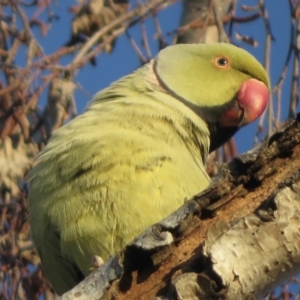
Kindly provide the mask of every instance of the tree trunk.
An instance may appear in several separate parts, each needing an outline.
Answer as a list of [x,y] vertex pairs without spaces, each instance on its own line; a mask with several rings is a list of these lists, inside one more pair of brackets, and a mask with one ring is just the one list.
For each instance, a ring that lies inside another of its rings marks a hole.
[[227,35],[224,29],[223,24],[231,20],[232,15],[232,11],[234,8],[236,0],[183,0],[182,5],[182,15],[176,43],[202,43],[223,42],[227,42]]

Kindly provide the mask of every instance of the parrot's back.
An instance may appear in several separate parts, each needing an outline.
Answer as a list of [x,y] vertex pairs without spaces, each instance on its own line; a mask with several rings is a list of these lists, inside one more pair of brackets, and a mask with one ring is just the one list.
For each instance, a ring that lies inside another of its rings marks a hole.
[[135,83],[135,89],[125,87],[121,84],[113,86],[114,90],[108,89],[98,95],[85,113],[56,131],[48,144],[39,156],[36,165],[29,175],[32,179],[29,200],[30,219],[34,241],[41,257],[46,276],[58,293],[63,293],[75,285],[91,271],[91,260],[95,254],[105,260],[118,251],[149,226],[161,220],[182,205],[185,199],[190,197],[207,187],[210,181],[202,163],[207,154],[209,146],[208,130],[204,122],[183,104],[163,92],[152,91],[140,92],[142,82]]

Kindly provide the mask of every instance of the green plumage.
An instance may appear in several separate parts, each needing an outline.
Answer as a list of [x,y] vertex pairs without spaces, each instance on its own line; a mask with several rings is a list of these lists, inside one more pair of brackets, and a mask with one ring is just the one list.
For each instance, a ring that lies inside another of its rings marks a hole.
[[[46,276],[57,293],[62,294],[75,285],[91,271],[91,260],[94,255],[100,256],[105,260],[122,248],[150,225],[159,221],[182,205],[185,198],[189,198],[207,187],[210,181],[203,165],[210,149],[210,124],[216,123],[218,128],[218,117],[233,99],[244,81],[251,78],[258,79],[268,86],[268,78],[263,68],[250,54],[233,46],[224,44],[212,45],[182,45],[172,46],[162,51],[157,58],[132,74],[121,79],[96,95],[86,111],[75,119],[54,132],[48,144],[38,156],[34,167],[27,176],[31,182],[29,201],[30,222],[33,238],[42,261]],[[214,57],[223,54],[231,59],[231,70],[218,69],[212,62]],[[202,112],[210,110],[208,123]],[[230,128],[228,137],[235,131]]]

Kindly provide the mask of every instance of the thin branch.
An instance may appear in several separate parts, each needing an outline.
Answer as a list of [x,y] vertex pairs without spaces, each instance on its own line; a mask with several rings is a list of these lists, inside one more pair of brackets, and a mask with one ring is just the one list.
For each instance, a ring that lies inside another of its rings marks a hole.
[[297,107],[299,94],[298,86],[299,78],[299,55],[300,51],[299,47],[300,41],[300,21],[295,21],[297,22],[296,33],[295,43],[293,49],[294,47],[294,53],[293,72],[290,99],[289,108],[289,112],[288,116],[289,118],[293,118],[296,114]]
[[[72,64],[79,64],[82,59],[90,50],[104,35],[108,33],[112,30],[121,25],[126,21],[130,21],[135,17],[144,17],[152,10],[158,6],[161,5],[167,6],[175,2],[171,0],[149,0],[149,1],[135,9],[134,9],[123,15],[95,33],[83,46],[75,58]],[[119,33],[122,34],[124,30]]]
[[75,45],[70,47],[65,47],[61,48],[56,52],[51,55],[45,56],[34,62],[32,64],[28,65],[26,69],[37,68],[45,69],[49,69],[54,68],[49,65],[63,56],[74,53],[76,51],[82,47],[82,45]]
[[11,92],[19,87],[20,87],[21,81],[18,79],[17,79],[14,81],[15,82],[5,88],[1,89],[0,92],[0,97],[6,94],[6,93],[10,93]]
[[260,6],[258,5],[251,6],[245,5],[241,5],[241,8],[242,10],[247,12],[252,11],[259,10],[260,8]]
[[140,62],[143,64],[147,63],[148,60],[147,59],[143,54],[142,52],[135,41],[134,40],[130,35],[128,31],[126,31],[125,34],[131,44],[131,45],[139,58]]
[[228,43],[229,41],[226,31],[225,31],[223,23],[219,12],[217,6],[213,0],[212,0],[213,2],[213,8],[212,6],[214,16],[218,31],[218,41],[220,42],[224,42]]
[[21,20],[24,26],[25,31],[28,36],[28,37],[33,39],[35,38],[33,33],[32,32],[27,18],[25,14],[21,8],[19,6],[14,0],[8,0],[11,2],[11,6],[15,9],[20,17]]
[[[266,70],[268,74],[270,74],[270,70],[271,50],[271,41],[274,40],[271,30],[268,14],[266,10],[264,0],[258,0],[258,4],[261,11],[265,27],[266,33],[265,49],[264,54],[264,65]],[[267,109],[268,117],[268,136],[270,136],[272,132],[273,128],[274,119],[273,104],[272,94],[271,92],[269,104]],[[262,128],[263,121],[265,116],[265,112],[260,119],[259,122],[259,126]],[[274,124],[275,126],[276,128],[276,124]]]
[[236,23],[246,23],[256,20],[261,17],[261,12],[256,12],[258,13],[255,13],[251,15],[243,17],[233,16],[232,17],[232,21]]
[[144,20],[142,18],[141,22],[142,38],[142,43],[146,51],[147,57],[147,61],[148,61],[152,58],[152,54],[150,48],[148,40],[147,32]]
[[254,46],[252,47],[256,47],[258,46],[258,42],[253,38],[249,36],[242,35],[237,31],[235,35],[236,40],[237,40],[247,43],[249,45]]
[[29,7],[34,6],[38,4],[38,0],[34,0],[28,3],[24,1],[19,1],[19,2],[21,5]]
[[122,27],[118,29],[113,31],[109,36],[105,37],[104,41],[96,47],[91,51],[89,51],[87,55],[82,58],[80,62],[75,63],[75,61],[74,61],[66,67],[65,68],[61,68],[61,70],[68,70],[72,72],[79,68],[80,67],[82,67],[88,63],[91,59],[92,58],[101,52],[105,47],[105,46],[109,44],[115,39],[119,36],[124,33],[127,28],[126,27]]
[[288,52],[285,61],[284,66],[277,82],[273,90],[277,98],[277,110],[276,117],[275,121],[278,125],[280,121],[281,111],[282,97],[281,99],[282,92],[282,88],[288,69],[288,65],[290,61],[292,52],[293,52],[293,48],[294,28],[294,24],[293,19],[292,17],[294,13],[294,9],[292,4],[290,0],[289,2],[290,16],[291,16],[290,23],[290,39],[289,43],[290,43]]
[[168,44],[164,38],[163,35],[159,21],[159,20],[156,14],[153,14],[154,23],[156,31],[155,39],[156,38],[157,38],[159,42],[159,48],[160,50],[166,47]]
[[39,48],[40,51],[44,56],[45,54],[42,48],[35,38],[35,37],[30,27],[30,25],[26,15],[20,7],[15,1],[16,0],[8,0],[10,1],[12,6],[17,12],[24,26],[24,28],[25,32],[29,39],[31,39],[35,40],[36,44]]

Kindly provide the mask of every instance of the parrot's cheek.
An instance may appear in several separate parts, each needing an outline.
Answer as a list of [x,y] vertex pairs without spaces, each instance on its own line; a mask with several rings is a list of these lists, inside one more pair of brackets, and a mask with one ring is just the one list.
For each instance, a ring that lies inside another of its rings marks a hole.
[[250,123],[257,119],[264,111],[267,106],[269,98],[269,91],[264,83],[255,79],[248,79],[247,81],[243,82],[239,90],[237,95],[237,99],[231,103],[231,104],[222,115],[220,121],[220,125],[223,127],[232,127],[234,126],[241,127]]

